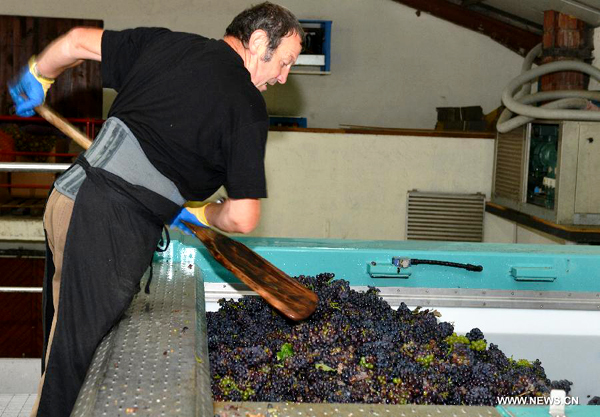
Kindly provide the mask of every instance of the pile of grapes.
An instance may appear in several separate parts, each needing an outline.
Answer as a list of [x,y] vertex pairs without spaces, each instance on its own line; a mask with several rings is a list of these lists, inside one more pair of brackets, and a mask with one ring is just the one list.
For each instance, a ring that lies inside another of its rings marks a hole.
[[548,396],[551,388],[570,390],[571,382],[565,380],[552,382],[547,378],[539,360],[532,361],[510,359],[494,344],[488,345],[480,329],[473,329],[465,335],[456,335],[452,324],[438,321],[439,312],[409,308],[403,303],[396,311],[383,300],[376,287],[364,292],[353,291],[346,280],[334,280],[334,274],[320,274],[315,277],[301,276],[296,278],[319,295],[319,304],[314,314],[304,322],[296,323],[288,321],[257,296],[244,297],[238,301],[221,299],[219,311],[207,313],[208,339],[213,394],[216,401],[237,401],[422,404],[473,405],[497,405],[497,397],[512,396],[529,397]]

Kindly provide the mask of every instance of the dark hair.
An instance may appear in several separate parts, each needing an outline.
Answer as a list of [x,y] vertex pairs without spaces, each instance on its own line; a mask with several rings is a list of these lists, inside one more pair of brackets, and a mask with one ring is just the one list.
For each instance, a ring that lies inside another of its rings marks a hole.
[[304,39],[304,32],[297,18],[287,9],[279,5],[271,3],[267,1],[247,9],[237,15],[226,29],[225,36],[231,36],[240,40],[246,49],[249,44],[250,36],[257,30],[264,30],[269,38],[269,43],[267,52],[265,58],[266,61],[270,60],[271,55],[279,45],[283,37],[294,34],[299,35],[302,42]]

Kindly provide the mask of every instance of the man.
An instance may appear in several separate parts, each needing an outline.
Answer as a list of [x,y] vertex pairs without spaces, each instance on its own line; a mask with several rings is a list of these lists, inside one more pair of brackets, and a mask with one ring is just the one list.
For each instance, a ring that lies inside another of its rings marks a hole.
[[[47,204],[44,220],[48,249],[46,277],[44,284],[45,349],[38,401],[31,415],[65,416],[70,414],[95,349],[102,338],[118,320],[139,288],[139,281],[150,262],[165,223],[189,232],[182,221],[204,226],[213,226],[227,232],[247,233],[254,229],[260,217],[260,198],[266,197],[264,157],[268,125],[266,106],[260,92],[277,83],[285,83],[291,67],[300,53],[304,34],[298,20],[285,8],[267,2],[245,10],[231,22],[222,40],[208,39],[198,35],[172,32],[162,28],[140,28],[116,32],[92,28],[76,28],[54,41],[37,57],[32,58],[10,90],[19,115],[32,116],[35,107],[41,104],[54,79],[67,68],[75,66],[87,59],[102,61],[103,86],[119,91],[102,130],[91,146],[56,182]],[[205,200],[224,184],[229,198],[222,204],[211,204],[188,210],[182,207],[187,200]]]

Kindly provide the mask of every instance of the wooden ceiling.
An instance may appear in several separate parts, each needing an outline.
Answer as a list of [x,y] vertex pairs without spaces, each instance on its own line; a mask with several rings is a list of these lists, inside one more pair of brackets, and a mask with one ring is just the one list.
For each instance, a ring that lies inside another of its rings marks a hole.
[[417,14],[424,12],[488,36],[506,47],[523,56],[534,46],[542,41],[544,11],[553,10],[574,16],[588,24],[590,28],[600,27],[600,0],[393,0],[415,9]]

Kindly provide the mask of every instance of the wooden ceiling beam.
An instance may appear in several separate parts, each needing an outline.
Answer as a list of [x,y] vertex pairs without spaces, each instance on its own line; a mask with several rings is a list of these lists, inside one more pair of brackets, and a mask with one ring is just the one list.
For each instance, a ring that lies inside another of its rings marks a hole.
[[524,56],[536,45],[542,41],[541,35],[526,30],[478,13],[445,0],[392,0],[422,12],[425,12],[442,19],[485,35],[522,56]]
[[468,7],[474,5],[476,5],[483,2],[485,0],[462,0],[460,6],[463,7]]

